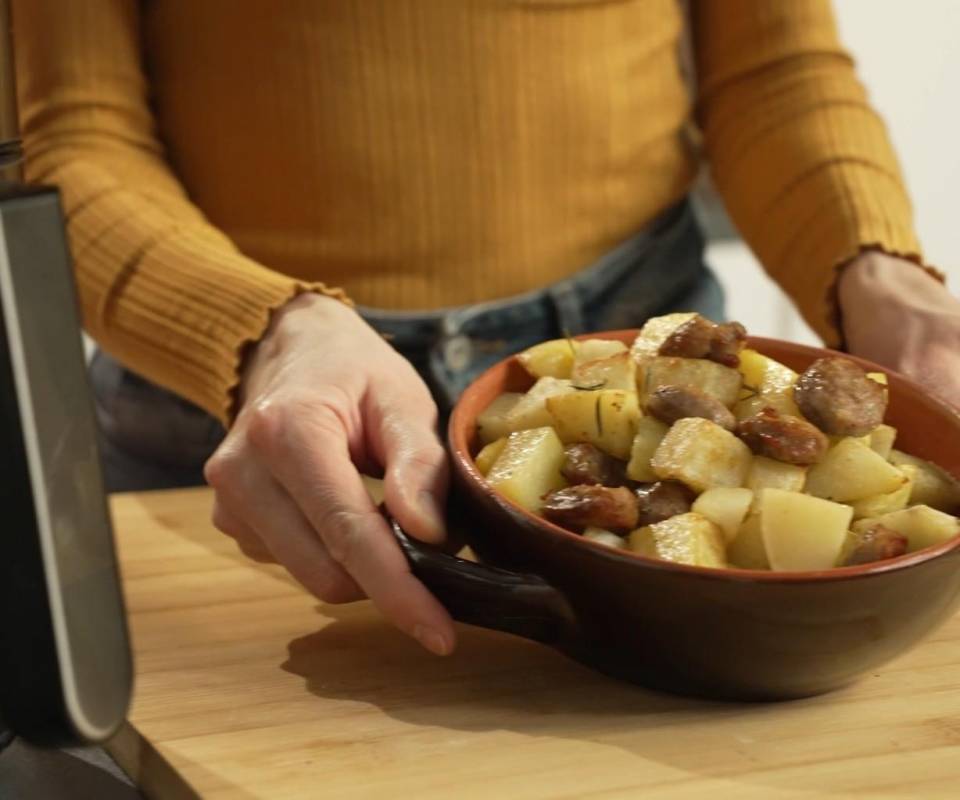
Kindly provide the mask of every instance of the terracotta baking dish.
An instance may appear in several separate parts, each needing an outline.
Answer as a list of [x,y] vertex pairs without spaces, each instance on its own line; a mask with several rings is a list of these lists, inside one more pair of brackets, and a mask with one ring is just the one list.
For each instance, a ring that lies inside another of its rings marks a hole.
[[[549,645],[598,670],[648,687],[713,698],[768,700],[808,696],[839,688],[905,651],[950,616],[960,604],[960,539],[885,562],[820,572],[789,573],[691,567],[650,559],[596,544],[529,514],[489,489],[474,465],[476,417],[499,392],[526,389],[533,382],[512,358],[490,368],[468,388],[452,414],[448,434],[454,474],[452,510],[457,525],[483,564],[464,562],[415,543],[396,531],[416,573],[460,621],[522,635]],[[898,447],[960,475],[960,415],[905,378],[890,373],[888,422],[899,430]],[[799,371],[828,351],[769,339],[752,338],[749,345]],[[635,330],[591,335],[632,342]],[[861,360],[863,367],[881,369]]]

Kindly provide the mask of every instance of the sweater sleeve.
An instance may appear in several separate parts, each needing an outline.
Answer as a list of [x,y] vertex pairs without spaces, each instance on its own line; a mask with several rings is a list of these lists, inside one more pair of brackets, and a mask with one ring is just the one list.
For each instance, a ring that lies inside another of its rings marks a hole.
[[149,105],[148,88],[141,65],[139,3],[134,0],[13,0],[19,102],[28,180],[60,187],[74,262],[84,326],[103,348],[146,377],[174,391],[228,422],[243,349],[263,335],[272,311],[302,291],[314,291],[345,299],[341,291],[292,279],[246,258],[192,203],[166,161]]
[[795,301],[808,322],[833,347],[838,343],[833,291],[838,268],[865,249],[875,248],[923,264],[913,225],[911,204],[884,123],[869,105],[850,56],[840,45],[829,0],[693,0],[693,35],[698,85],[698,115],[714,179],[739,230],[770,274]]

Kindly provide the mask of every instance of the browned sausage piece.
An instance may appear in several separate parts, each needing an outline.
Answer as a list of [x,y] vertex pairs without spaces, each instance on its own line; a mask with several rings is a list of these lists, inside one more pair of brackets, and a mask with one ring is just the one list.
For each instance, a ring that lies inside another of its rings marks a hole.
[[827,434],[841,436],[864,436],[882,423],[886,407],[886,395],[881,385],[867,377],[865,372],[850,360],[838,357],[828,357],[817,360],[799,378],[794,389],[794,398],[802,414],[811,422]]
[[739,363],[739,352],[743,348],[746,337],[745,329],[739,322],[716,324],[697,314],[681,325],[670,334],[658,350],[659,355],[666,356],[709,359],[731,367],[737,367]]
[[711,350],[708,358],[726,366],[736,368],[740,364],[739,354],[746,342],[746,328],[740,323],[736,321],[717,325],[715,336],[711,344]]
[[829,445],[829,441],[823,433],[807,421],[791,415],[781,415],[774,409],[768,407],[740,422],[736,428],[736,433],[754,453],[791,464],[806,465],[817,463],[824,455]]
[[846,560],[843,566],[851,566],[894,558],[906,553],[908,542],[907,537],[878,523],[869,528],[861,535],[860,540]]
[[545,518],[563,527],[577,532],[588,526],[592,526],[615,532],[624,532],[637,528],[638,510],[638,499],[632,491],[624,487],[613,488],[591,485],[578,485],[554,491],[545,497],[542,512]]
[[594,445],[587,443],[570,444],[564,449],[565,457],[561,470],[564,477],[571,484],[601,485],[611,487],[626,485],[625,463],[605,453]]
[[695,497],[695,493],[682,483],[674,481],[661,481],[641,486],[635,490],[639,505],[638,525],[643,526],[653,524],[677,515],[689,512]]
[[682,385],[665,385],[657,388],[648,397],[646,409],[648,413],[670,426],[679,419],[692,417],[705,418],[730,431],[736,428],[736,418],[720,401],[694,386]]
[[662,356],[668,356],[694,358],[705,358],[710,351],[710,345],[714,332],[715,324],[699,315],[695,315],[675,329],[664,341],[658,350],[658,354]]

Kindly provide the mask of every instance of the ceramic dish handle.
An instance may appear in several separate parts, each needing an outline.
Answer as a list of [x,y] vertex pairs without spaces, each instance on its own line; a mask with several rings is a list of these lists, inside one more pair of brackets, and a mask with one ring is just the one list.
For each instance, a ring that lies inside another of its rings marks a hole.
[[452,556],[408,536],[394,520],[389,519],[392,529],[414,575],[433,593],[454,619],[469,624],[510,633],[547,644],[556,644],[573,637],[577,628],[574,614],[566,598],[556,589],[540,577],[487,566]]

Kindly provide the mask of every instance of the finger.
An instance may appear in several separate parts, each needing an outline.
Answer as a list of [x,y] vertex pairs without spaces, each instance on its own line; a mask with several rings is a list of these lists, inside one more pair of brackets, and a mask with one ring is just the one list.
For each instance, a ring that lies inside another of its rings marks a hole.
[[372,427],[371,445],[377,458],[385,465],[384,493],[387,507],[406,531],[425,542],[440,543],[445,539],[444,509],[449,476],[447,456],[434,430],[436,413],[432,400],[424,393],[424,399],[413,403],[399,399],[389,407],[384,407],[381,401],[374,401],[368,418]]
[[212,521],[214,526],[223,533],[232,538],[245,556],[260,563],[276,563],[276,560],[253,529],[230,512],[222,502],[215,499],[212,515]]
[[216,488],[224,506],[229,505],[231,516],[244,520],[277,562],[283,565],[298,582],[323,601],[330,603],[346,603],[363,598],[364,594],[356,582],[330,555],[315,531],[290,496],[250,451],[238,450],[222,460],[213,459],[207,470],[208,481]]
[[411,573],[407,562],[381,514],[376,510],[356,470],[350,461],[346,443],[339,431],[339,422],[325,413],[293,417],[265,416],[249,433],[263,453],[273,473],[293,497],[324,542],[330,555],[352,575],[382,613],[401,630],[415,637],[425,648],[443,656],[452,651],[455,637],[451,619],[444,608]]
[[366,595],[354,579],[329,553],[314,529],[289,495],[273,478],[265,476],[258,483],[256,502],[247,510],[265,545],[279,563],[283,564],[295,579],[316,596],[327,603],[340,604],[363,599]]

